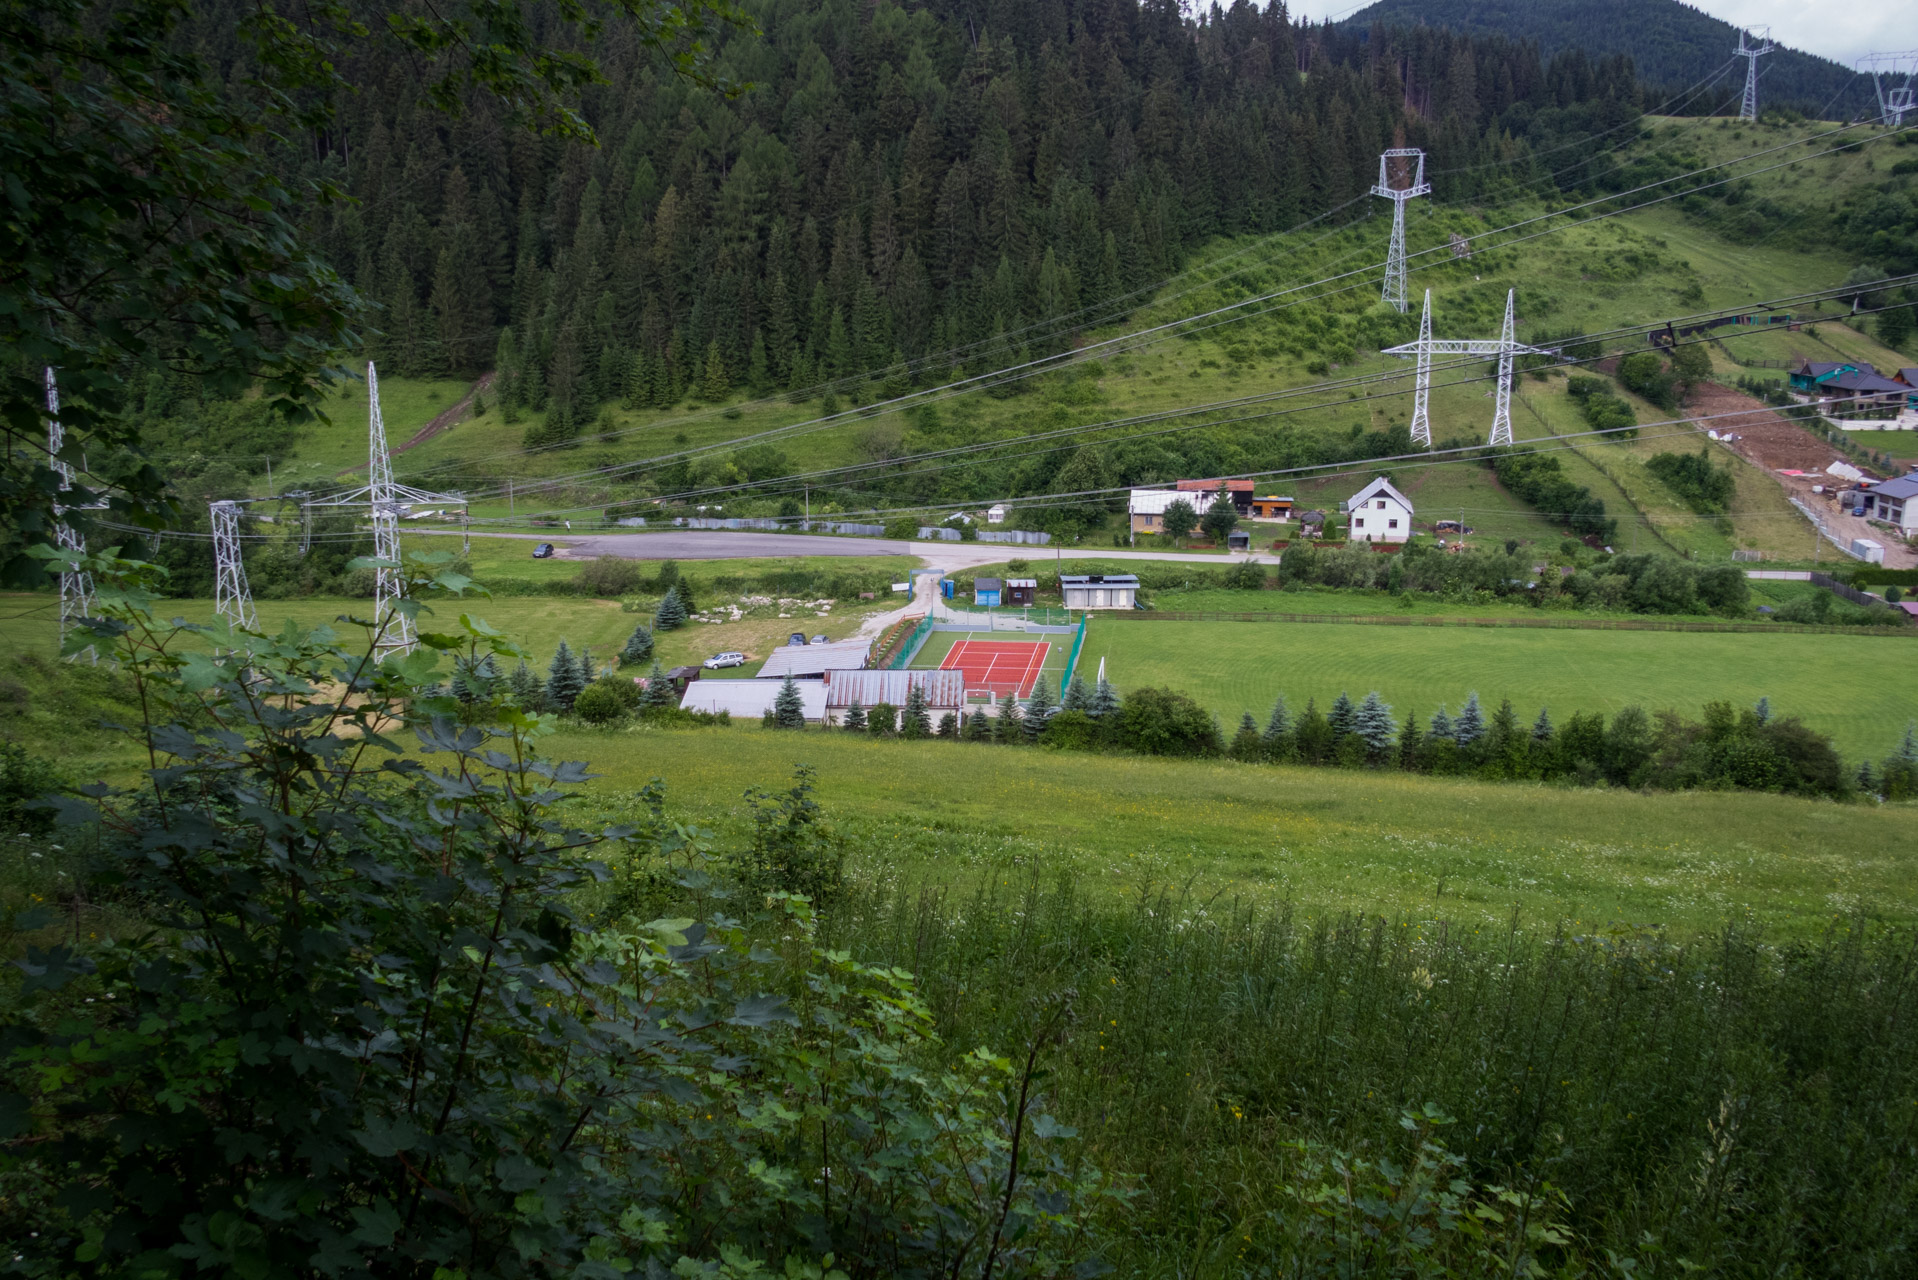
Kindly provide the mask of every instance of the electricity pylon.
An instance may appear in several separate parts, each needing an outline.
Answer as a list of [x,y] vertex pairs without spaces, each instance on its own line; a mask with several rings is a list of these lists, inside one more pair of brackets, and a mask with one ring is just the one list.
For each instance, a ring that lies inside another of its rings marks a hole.
[[[1408,310],[1406,282],[1405,205],[1410,199],[1429,194],[1431,189],[1423,177],[1424,152],[1414,148],[1396,148],[1385,151],[1380,157],[1379,180],[1370,194],[1394,201],[1393,222],[1381,298],[1402,314]],[[1396,177],[1409,180],[1396,187],[1392,180]]]
[[1775,47],[1769,37],[1770,27],[1753,28],[1751,33],[1741,30],[1739,34],[1739,45],[1734,55],[1747,59],[1747,71],[1739,118],[1745,120],[1756,120],[1758,103],[1757,82],[1758,78],[1757,67],[1758,58],[1774,51]]
[[1918,50],[1899,53],[1877,53],[1865,55],[1856,63],[1857,71],[1872,78],[1881,123],[1888,128],[1901,128],[1905,116],[1918,107],[1918,97],[1915,93],[1914,80],[1918,80]]
[[[93,584],[89,573],[68,566],[60,572],[59,636],[63,650],[68,632],[90,613],[93,601]],[[49,438],[48,453],[59,479],[58,493],[63,495],[71,490],[74,480],[74,469],[59,456],[64,442],[56,377],[52,367],[46,367],[44,373]],[[53,505],[55,544],[61,551],[83,556],[86,550],[84,536],[63,517],[70,508],[57,496]],[[85,651],[89,661],[97,663],[97,651],[90,646]]]
[[1414,444],[1431,448],[1429,401],[1431,357],[1436,354],[1457,355],[1496,355],[1498,359],[1498,380],[1495,413],[1487,444],[1493,446],[1513,444],[1510,403],[1514,383],[1515,357],[1520,354],[1557,355],[1556,351],[1528,346],[1515,341],[1515,290],[1509,292],[1501,337],[1496,340],[1440,340],[1432,338],[1430,290],[1425,291],[1418,340],[1384,350],[1380,353],[1415,357],[1417,364],[1411,434]]
[[257,629],[258,620],[243,562],[239,534],[240,503],[223,499],[210,504],[210,512],[216,572],[216,614],[227,618],[234,627]]

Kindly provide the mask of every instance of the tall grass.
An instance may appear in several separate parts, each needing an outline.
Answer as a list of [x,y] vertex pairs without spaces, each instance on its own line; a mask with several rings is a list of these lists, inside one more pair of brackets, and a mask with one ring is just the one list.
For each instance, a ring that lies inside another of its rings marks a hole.
[[1167,893],[1118,906],[1040,882],[972,893],[860,887],[832,913],[837,944],[913,970],[951,1043],[1017,1045],[1055,993],[1071,992],[1073,1025],[1055,1064],[1056,1109],[1080,1128],[1101,1167],[1138,1173],[1142,1189],[1111,1257],[1127,1275],[1294,1274],[1304,1222],[1295,1184],[1312,1149],[1404,1162],[1414,1154],[1402,1113],[1434,1105],[1456,1119],[1438,1134],[1478,1179],[1538,1192],[1548,1183],[1567,1196],[1573,1237],[1560,1261],[1610,1272],[1607,1250],[1664,1274],[1689,1263],[1720,1275],[1882,1275],[1906,1268],[1918,1231],[1909,1213],[1918,1184],[1918,974],[1913,933],[1840,919],[1819,939],[1777,945],[1738,923],[1688,945],[1648,936],[1455,928],[1442,921],[1353,916],[1307,923],[1287,909],[1251,910]]

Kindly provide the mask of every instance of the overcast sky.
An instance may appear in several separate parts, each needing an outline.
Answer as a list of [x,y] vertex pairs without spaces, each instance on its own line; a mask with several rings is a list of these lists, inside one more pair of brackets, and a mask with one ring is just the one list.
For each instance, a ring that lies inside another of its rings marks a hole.
[[[1774,41],[1850,65],[1863,53],[1878,51],[1904,51],[1918,46],[1913,0],[1847,0],[1841,5],[1834,0],[1686,0],[1691,6],[1735,25],[1752,27],[1770,24]],[[1346,16],[1367,6],[1372,0],[1289,0],[1288,9],[1295,17],[1321,20]]]

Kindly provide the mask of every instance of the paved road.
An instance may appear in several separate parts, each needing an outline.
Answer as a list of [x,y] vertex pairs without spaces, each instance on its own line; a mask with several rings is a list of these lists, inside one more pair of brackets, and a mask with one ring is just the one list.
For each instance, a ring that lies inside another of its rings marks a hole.
[[[823,556],[894,556],[919,558],[930,568],[949,570],[1002,562],[1019,556],[1035,562],[1068,553],[1074,558],[1191,562],[1223,567],[1242,557],[1090,547],[1035,547],[1012,544],[913,541],[741,531],[680,530],[663,532],[571,534],[560,531],[536,534],[474,532],[479,536],[553,542],[564,559],[589,559],[605,556],[646,560],[671,559],[699,560]],[[1278,564],[1278,556],[1260,552],[1249,557],[1261,563]],[[444,530],[408,530],[457,537],[457,532]]]

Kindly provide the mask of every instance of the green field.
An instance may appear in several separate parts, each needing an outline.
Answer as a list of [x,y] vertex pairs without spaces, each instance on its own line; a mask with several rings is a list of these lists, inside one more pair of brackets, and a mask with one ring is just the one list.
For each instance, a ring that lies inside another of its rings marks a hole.
[[1744,706],[1768,696],[1776,712],[1828,734],[1846,758],[1881,757],[1893,748],[1908,721],[1918,718],[1918,689],[1888,673],[1918,664],[1918,642],[1901,632],[1879,635],[1726,634],[1574,630],[1546,631],[1460,627],[1406,628],[1341,624],[1136,621],[1094,619],[1083,651],[1089,664],[1106,658],[1110,678],[1121,689],[1165,685],[1193,696],[1231,726],[1246,709],[1262,721],[1281,692],[1298,711],[1310,696],[1324,709],[1343,690],[1356,699],[1376,689],[1401,717],[1412,710],[1427,718],[1444,702],[1455,712],[1474,689],[1492,706],[1509,697],[1527,724],[1546,705],[1558,724],[1575,711],[1613,712],[1634,703],[1652,712],[1673,708],[1694,719],[1705,702],[1722,699]]
[[1294,904],[1309,915],[1354,910],[1465,921],[1504,921],[1516,907],[1531,922],[1575,921],[1586,928],[1626,923],[1706,931],[1735,916],[1805,932],[1860,904],[1899,920],[1918,919],[1918,845],[1908,839],[1910,806],[1850,807],[1749,793],[1643,794],[1480,783],[1409,775],[1085,755],[959,743],[878,741],[828,729],[789,733],[738,726],[701,731],[635,730],[563,733],[549,745],[558,756],[587,759],[604,778],[592,786],[590,804],[616,818],[648,777],[663,777],[673,810],[726,830],[744,823],[746,788],[780,785],[799,761],[817,768],[820,801],[849,837],[855,875],[899,888],[1067,878],[1094,897],[1123,898],[1148,888],[1184,889],[1201,901]]

